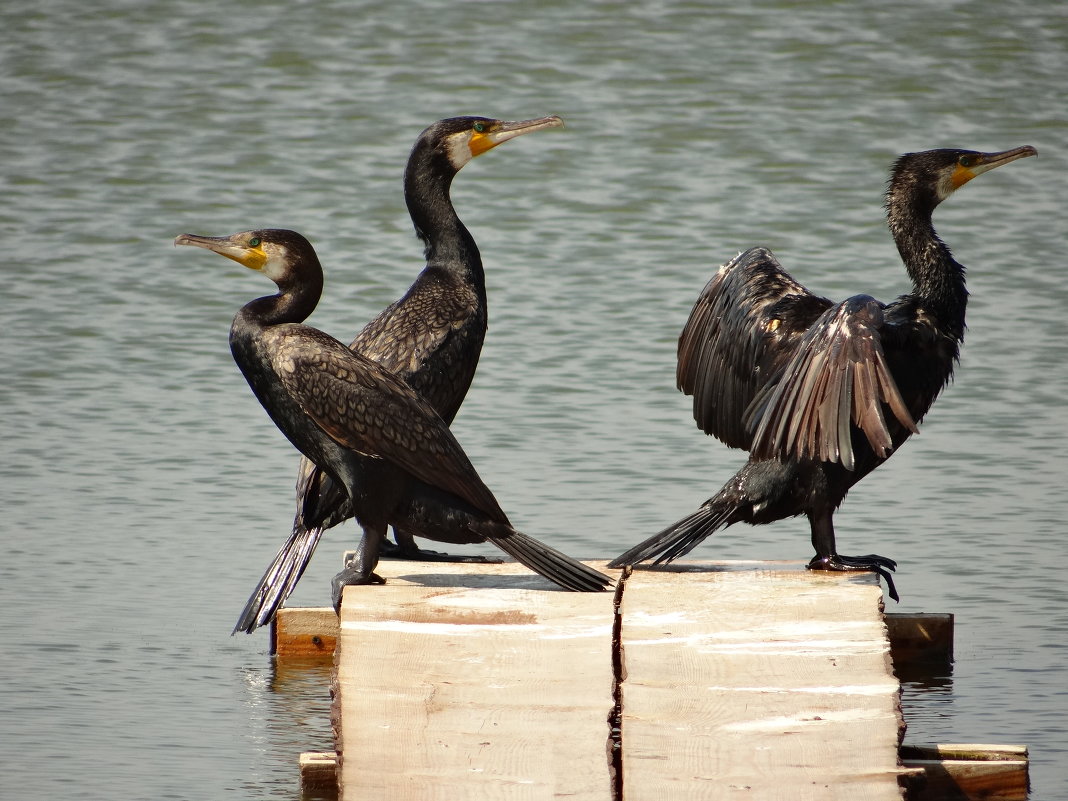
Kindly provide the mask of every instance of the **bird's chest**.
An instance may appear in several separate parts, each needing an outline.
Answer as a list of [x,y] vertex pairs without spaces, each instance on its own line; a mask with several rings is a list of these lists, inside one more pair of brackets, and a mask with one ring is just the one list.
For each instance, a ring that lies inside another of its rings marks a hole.
[[918,421],[924,416],[938,395],[952,377],[953,369],[959,354],[959,341],[941,330],[932,317],[920,309],[911,323],[903,328],[898,346],[886,348],[887,363],[900,392],[914,419]]

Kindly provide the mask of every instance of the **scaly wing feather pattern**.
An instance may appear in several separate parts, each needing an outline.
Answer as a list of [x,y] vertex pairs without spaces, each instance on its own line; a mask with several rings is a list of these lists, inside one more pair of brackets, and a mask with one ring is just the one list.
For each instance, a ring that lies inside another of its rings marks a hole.
[[[485,314],[480,312],[476,292],[444,271],[428,268],[422,272],[407,293],[364,326],[350,345],[350,349],[378,363],[401,379],[431,404],[446,423],[450,423],[461,405],[472,380],[477,361],[470,358],[471,349],[480,350],[486,327]],[[352,515],[347,496],[307,458],[301,456],[297,481],[297,525],[332,527]]]
[[802,458],[841,463],[847,470],[855,469],[851,437],[854,425],[863,432],[876,455],[886,459],[894,445],[882,408],[887,406],[901,425],[913,433],[919,431],[888,368],[881,343],[884,306],[869,296],[857,295],[827,310],[804,334],[778,376],[759,393],[745,414],[745,425],[753,434],[750,452],[754,458]]
[[803,332],[832,302],[812,294],[788,274],[770,251],[764,248],[751,248],[721,267],[702,291],[681,334],[678,346],[677,387],[693,398],[693,415],[700,428],[732,447],[749,449],[752,433],[742,422],[749,405],[789,356]]
[[299,325],[275,327],[272,332],[271,363],[286,390],[313,422],[341,445],[369,457],[383,459],[397,465],[425,483],[454,494],[500,522],[507,522],[506,516],[443,421],[429,404],[405,383],[373,361],[348,349],[342,343],[315,329]]
[[[485,312],[479,313],[480,304],[475,290],[444,271],[428,267],[419,276],[407,293],[364,326],[350,345],[351,349],[380,364],[405,381],[432,405],[447,423],[451,422],[463,400],[472,379],[486,328]],[[475,360],[469,353],[475,347]]]

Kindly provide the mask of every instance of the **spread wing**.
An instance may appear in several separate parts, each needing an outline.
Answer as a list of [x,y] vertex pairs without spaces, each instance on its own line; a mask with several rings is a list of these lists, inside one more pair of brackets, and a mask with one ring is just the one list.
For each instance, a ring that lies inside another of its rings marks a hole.
[[745,427],[752,432],[751,453],[755,458],[794,457],[841,463],[847,470],[855,469],[851,434],[854,426],[862,431],[877,456],[887,458],[894,443],[882,408],[888,407],[899,424],[914,434],[918,430],[888,368],[882,346],[883,306],[868,295],[857,295],[825,311],[800,338],[779,374],[758,393],[744,416]]
[[732,447],[749,449],[753,433],[745,424],[745,413],[754,399],[790,356],[804,332],[832,303],[811,293],[788,274],[769,250],[753,247],[722,266],[703,289],[680,336],[678,347],[677,386],[682,392],[693,397],[693,415],[700,428]]
[[296,325],[275,327],[272,332],[270,352],[272,366],[287,392],[318,427],[342,446],[371,457],[389,461],[428,484],[456,495],[501,522],[507,519],[489,489],[484,485],[461,446],[431,406],[404,382],[378,364],[314,328]]

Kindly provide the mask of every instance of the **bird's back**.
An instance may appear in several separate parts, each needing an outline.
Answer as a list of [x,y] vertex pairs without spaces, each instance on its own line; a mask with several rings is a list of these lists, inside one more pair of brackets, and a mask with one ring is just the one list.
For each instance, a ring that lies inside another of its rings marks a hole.
[[[351,350],[319,330],[304,326],[291,326],[275,333],[270,349],[270,362],[278,381],[303,414],[325,437],[345,451],[391,465],[432,486],[457,496],[490,517],[504,522],[508,520],[449,429],[423,397],[379,363]],[[321,465],[328,471],[335,467],[328,460]],[[313,456],[306,447],[299,448],[308,456]]]
[[363,328],[350,345],[353,350],[380,364],[403,380],[430,403],[446,423],[451,423],[464,399],[474,376],[487,328],[486,306],[483,292],[451,271],[428,266],[418,277],[405,295],[389,306]]

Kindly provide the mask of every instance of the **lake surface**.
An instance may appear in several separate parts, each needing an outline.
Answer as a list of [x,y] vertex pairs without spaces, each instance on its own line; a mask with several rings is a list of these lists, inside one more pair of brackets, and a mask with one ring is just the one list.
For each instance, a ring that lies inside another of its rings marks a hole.
[[[835,299],[864,291],[888,301],[909,287],[881,216],[887,167],[900,152],[944,146],[997,150],[1031,143],[1041,154],[977,179],[937,211],[936,226],[970,273],[969,331],[957,377],[901,454],[853,490],[836,518],[842,551],[898,558],[899,611],[954,612],[958,621],[953,675],[906,687],[907,741],[1021,743],[1031,747],[1033,799],[1063,798],[1068,786],[1068,602],[1067,263],[1068,7],[1059,2],[763,2],[726,6],[688,2],[231,3],[8,0],[0,11],[0,229],[3,245],[0,503],[0,758],[3,798],[297,799],[297,753],[330,747],[326,672],[274,668],[265,635],[228,635],[252,586],[290,527],[295,456],[251,395],[227,351],[231,314],[271,285],[228,261],[170,245],[177,232],[220,234],[269,225],[299,229],[314,242],[327,270],[326,296],[310,322],[346,340],[409,285],[423,264],[401,197],[402,168],[417,133],[436,118],[471,113],[514,119],[560,113],[567,126],[513,141],[466,167],[454,184],[453,201],[482,248],[490,294],[490,331],[475,382],[453,430],[517,526],[582,558],[610,557],[693,509],[735,472],[743,456],[698,432],[674,380],[674,343],[696,295],[717,265],[749,245],[769,245],[800,282]],[[808,524],[792,520],[763,528],[733,527],[693,553],[703,559],[809,559]],[[292,601],[319,606],[356,529],[350,523],[329,534]]]

